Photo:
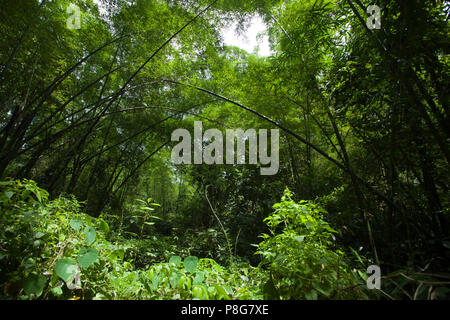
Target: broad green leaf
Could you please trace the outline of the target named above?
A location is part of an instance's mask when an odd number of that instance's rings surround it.
[[[227,285],[224,285],[223,287],[228,295],[231,295],[233,292],[232,287]]]
[[[202,294],[204,290],[201,286],[194,286],[192,292],[192,294],[194,298],[194,300],[197,300],[202,298],[203,294]]]
[[[92,248],[87,249],[83,248],[84,249],[81,249],[78,255],[78,264],[84,269],[86,269],[93,264],[98,260],[98,252],[96,249]]]
[[[56,273],[60,278],[66,282],[77,273],[78,269],[78,268],[74,260],[70,259],[60,259],[56,262],[55,267],[55,271]]]
[[[308,229],[310,229],[314,227],[314,223],[313,223],[309,221],[308,220],[305,224]]]
[[[204,279],[205,273],[201,271],[197,271],[195,275],[193,283],[194,285],[198,285],[202,284],[202,283]]]
[[[87,245],[90,245],[94,243],[96,239],[96,232],[94,228],[90,227],[89,226],[86,230],[85,234],[85,238]]]
[[[173,271],[171,275],[169,280],[172,287],[172,288],[176,288],[178,284],[179,278],[180,280],[180,276],[177,272]]]
[[[193,273],[194,273],[197,267],[198,262],[198,258],[195,256],[189,256],[184,259],[184,267],[188,272]]]
[[[41,275],[30,275],[25,281],[23,287],[24,290],[27,295],[33,294],[37,296],[35,297],[39,297],[42,293],[45,287],[47,282],[47,278]]]
[[[5,193],[4,193],[7,198],[10,199],[11,199],[14,194],[14,192],[10,191],[5,191]]]
[[[59,287],[52,288],[51,291],[54,295],[58,297],[62,295],[63,293],[62,288],[58,286]]]
[[[179,287],[182,288],[183,288],[184,284],[185,284],[186,280],[184,277],[180,277],[178,283]]]
[[[177,256],[173,256],[169,259],[169,263],[174,263],[177,267],[181,262],[181,257]]]
[[[41,237],[45,236],[45,233],[41,232],[36,232],[34,235],[35,238],[38,239],[43,238]]]
[[[78,232],[80,231],[82,226],[82,222],[78,220],[71,220],[70,223],[71,228]]]
[[[157,275],[154,275],[152,279],[151,288],[153,290],[157,290],[159,284],[161,279],[161,277]]]

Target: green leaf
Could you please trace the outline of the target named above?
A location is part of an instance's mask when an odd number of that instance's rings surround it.
[[[230,300],[230,298],[227,293],[225,288],[220,285],[216,284],[212,284],[215,289],[216,289],[218,297],[223,299]]]
[[[360,270],[358,269],[357,271],[361,278],[365,281],[367,281],[368,277],[368,275]]]
[[[45,237],[45,233],[41,232],[37,232],[34,234],[34,238],[39,239],[43,237],[44,235]]]
[[[176,288],[178,284],[179,278],[180,280],[180,276],[177,272],[173,271],[171,275],[169,280],[172,287],[172,288]]]
[[[7,198],[10,199],[11,199],[14,194],[14,192],[10,191],[5,191],[4,193]]]
[[[161,279],[161,277],[157,275],[154,275],[152,279],[151,286],[152,291],[157,289]]]
[[[227,295],[231,295],[233,292],[232,287],[227,285],[224,285],[223,287],[225,290],[227,294]]]
[[[87,245],[90,245],[94,243],[96,239],[96,232],[94,228],[90,227],[88,227],[85,233],[85,238]]]
[[[36,247],[42,246],[41,245],[43,242],[40,240],[36,240],[33,242],[33,246]]]
[[[194,298],[194,300],[197,300],[202,299],[204,290],[205,289],[201,286],[195,286],[194,288],[193,286],[192,294]]]
[[[70,223],[71,228],[78,232],[80,231],[82,226],[82,222],[78,220],[71,220]]]
[[[58,286],[59,287],[52,288],[51,291],[53,294],[54,295],[57,297],[61,296],[63,293],[62,288]]]
[[[194,285],[198,285],[202,284],[202,283],[204,279],[205,273],[201,271],[197,271],[193,283]]]
[[[80,250],[78,257],[78,264],[84,269],[86,269],[93,264],[98,260],[98,252],[96,249],[92,248],[86,249],[84,248]]]
[[[195,256],[189,256],[184,259],[184,266],[187,271],[191,273],[194,273],[197,267],[198,262],[198,258]]]
[[[181,257],[177,256],[173,256],[169,259],[169,263],[173,263],[177,266],[180,265],[181,261]]]
[[[58,276],[63,280],[66,282],[77,273],[78,269],[76,262],[72,259],[60,259],[56,262],[55,267],[55,271]]]
[[[42,293],[45,287],[47,282],[47,278],[41,275],[30,275],[25,281],[23,287],[24,290],[27,295],[33,294],[37,296],[35,297],[39,297]]]

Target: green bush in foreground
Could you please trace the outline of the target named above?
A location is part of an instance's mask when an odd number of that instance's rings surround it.
[[[332,234],[336,232],[320,217],[326,211],[314,204],[303,201],[296,203],[291,198],[291,193],[287,188],[281,202],[274,205],[275,212],[265,219],[272,235],[262,234],[264,241],[259,244],[257,253],[263,256],[263,264],[268,270],[270,275],[265,284],[265,297],[273,299],[306,299],[310,300],[335,298],[346,299],[353,299],[363,297],[362,293],[357,289],[348,290],[357,283],[350,268],[346,265],[343,252],[339,250],[332,250]]]
[[[169,262],[150,265],[144,270],[135,270],[131,261],[124,261],[126,250],[130,247],[118,242],[112,243],[105,239],[110,231],[107,223],[101,218],[95,219],[79,211],[79,204],[75,199],[60,198],[48,202],[48,192],[37,187],[33,180],[0,182],[1,229],[0,234],[0,282],[2,298],[25,299],[169,299],[259,299],[257,284],[251,280],[259,271],[248,265],[234,265],[227,269],[220,266],[213,260],[188,256],[184,260],[174,255]]]
[[[167,252],[156,251],[163,262],[143,264],[141,258],[137,268],[134,260],[153,249],[146,247],[157,241],[146,239],[127,240],[116,233],[110,237],[112,232],[107,222],[101,218],[93,218],[81,212],[77,200],[61,197],[49,202],[47,192],[37,187],[36,182],[25,180],[0,182],[0,278],[1,298],[6,299],[259,299],[280,299],[358,298],[362,295],[357,290],[342,290],[356,283],[344,261],[343,252],[331,250],[330,235],[335,232],[320,216],[323,210],[307,202],[294,203],[288,190],[280,203],[276,204],[274,214],[265,219],[272,235],[263,235],[264,241],[260,243],[257,253],[263,256],[263,265],[256,268],[244,262],[235,262],[226,267],[221,266],[211,259],[199,259],[188,254],[184,258]]]

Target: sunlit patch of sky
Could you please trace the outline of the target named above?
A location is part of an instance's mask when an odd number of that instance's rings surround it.
[[[235,46],[247,51],[247,52],[252,53],[257,49],[260,56],[268,56],[272,54],[270,47],[268,35],[263,35],[259,38],[258,35],[264,33],[267,29],[266,25],[261,17],[257,15],[252,17],[248,26],[243,33],[237,33],[237,22],[232,23],[221,30],[221,34],[224,40],[224,44],[228,46]],[[94,0],[94,2],[98,4],[102,15],[106,12],[101,5],[101,0]]]
[[[102,1],[100,0],[93,0],[93,2],[97,4],[99,8],[100,13],[104,15],[105,13],[106,15],[107,11],[102,5]]]
[[[258,37],[258,35],[264,33],[267,29],[266,25],[261,17],[256,15],[251,18],[249,25],[241,35],[236,32],[237,28],[237,22],[233,23],[227,27],[223,28],[221,31],[225,44],[231,46],[235,46],[245,50],[250,53],[252,53],[258,49],[258,54],[261,56],[268,56],[272,54],[270,47],[268,35],[262,35],[262,37]]]

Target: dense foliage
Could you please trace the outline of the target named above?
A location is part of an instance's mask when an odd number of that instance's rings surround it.
[[[268,263],[267,269],[270,273],[271,277],[267,285],[276,293],[270,298],[299,299],[317,299],[318,295],[323,297],[352,298],[352,295],[348,295],[342,289],[350,287],[355,281],[345,261],[343,252],[339,250],[330,250],[331,241],[330,237],[332,233],[337,233],[321,217],[323,210],[315,205],[304,201],[296,203],[291,199],[292,195],[288,189],[280,202],[274,205],[275,213],[265,219],[270,229],[271,235],[263,234],[264,241],[260,243],[257,253],[263,255],[263,265]],[[276,231],[280,225],[284,226],[282,232],[278,235]],[[358,294],[354,294],[353,298],[357,298]]]
[[[450,136],[449,113],[449,0],[419,0],[291,0],[181,0],[4,0],[0,14],[0,296],[5,299],[370,299],[446,299],[449,295]],[[193,133],[194,121],[203,121],[203,129],[280,129],[279,172],[272,176],[260,175],[261,163],[232,165],[173,164],[171,133],[181,127]],[[232,21],[242,33],[255,15],[265,22],[272,52],[268,57],[223,44],[221,30]],[[371,265],[380,265],[383,277],[381,290],[366,289],[367,268]],[[381,9],[381,29],[371,29],[365,24],[370,15],[366,7],[373,4]],[[73,6],[80,8],[80,28],[69,28]]]
[[[323,220],[316,220],[308,213],[309,207],[296,204],[290,199],[274,206],[295,220],[301,220],[310,230],[305,235],[299,230],[290,229],[272,237],[264,234],[265,241],[260,244],[260,254],[269,260],[275,257],[279,264],[274,261],[269,269],[254,267],[242,261],[235,261],[226,268],[209,258],[200,258],[185,254],[184,259],[169,247],[158,252],[152,242],[141,239],[131,242],[110,229],[109,224],[102,218],[93,218],[79,211],[79,204],[75,199],[59,198],[49,202],[47,192],[37,187],[33,181],[9,181],[1,183],[0,200],[2,214],[0,221],[6,228],[0,233],[0,244],[2,251],[0,258],[1,281],[4,285],[3,298],[13,297],[22,299],[37,298],[108,299],[219,299],[304,298],[302,287],[290,282],[299,280],[293,275],[301,268],[306,269],[305,279],[310,279],[304,285],[308,287],[306,298],[330,297],[329,289],[337,285],[358,283],[341,261],[342,252],[329,250],[322,241],[333,231]],[[171,257],[163,262],[140,265],[134,256]],[[288,218],[276,213],[268,218],[272,229],[281,222],[280,218]],[[292,240],[301,243],[306,236],[307,247],[302,250],[297,244],[292,246]],[[321,257],[322,270],[317,269],[316,257]],[[294,239],[284,239],[280,247],[280,238],[286,238],[286,234]],[[302,266],[295,264],[298,257]],[[273,278],[281,282],[274,285]],[[336,284],[330,280],[339,280]]]

